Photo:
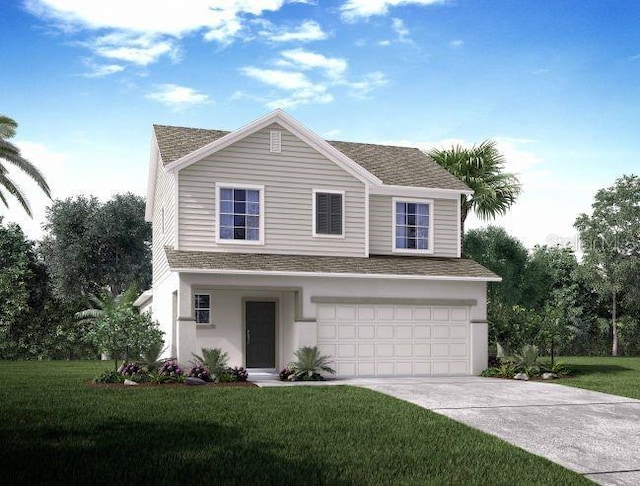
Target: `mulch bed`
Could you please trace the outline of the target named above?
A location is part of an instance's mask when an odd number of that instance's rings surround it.
[[[187,385],[184,383],[165,383],[161,384],[151,383],[140,383],[137,385],[125,385],[122,383],[94,383],[91,381],[84,381],[85,386],[93,388],[146,388],[169,387],[186,387],[191,388],[214,387],[259,387],[255,383],[247,381],[245,382],[226,382],[216,383],[210,382],[203,385]]]

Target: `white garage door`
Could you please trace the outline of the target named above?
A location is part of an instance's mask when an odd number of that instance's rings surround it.
[[[337,374],[343,376],[443,375],[470,375],[470,338],[469,307],[389,305],[362,305],[320,304],[317,311],[318,345],[323,353],[333,357]]]

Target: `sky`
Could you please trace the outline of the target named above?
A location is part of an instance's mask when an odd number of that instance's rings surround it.
[[[17,137],[12,140],[45,175],[56,199],[89,194],[104,200],[128,191],[145,196],[152,123],[215,129],[234,130],[280,107],[320,136],[336,140],[417,146],[426,149],[456,145],[472,146],[492,137],[507,159],[507,170],[517,173],[525,191],[507,215],[493,221],[528,246],[577,242],[573,223],[578,213],[589,212],[596,190],[612,185],[619,176],[640,172],[640,3],[636,0],[259,0],[3,0],[0,4],[0,112],[19,122]],[[20,224],[31,239],[40,239],[48,200],[32,181],[13,171],[12,175],[29,197],[34,217],[28,218],[14,199],[8,209],[0,205],[0,216]],[[470,216],[468,229],[488,224]]]

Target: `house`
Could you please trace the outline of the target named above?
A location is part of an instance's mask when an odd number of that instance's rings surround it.
[[[487,364],[486,283],[500,278],[472,260],[460,258],[460,196],[472,191],[416,148],[326,141],[281,110],[277,110],[233,132],[154,125],[145,218],[153,223],[153,267],[152,312],[164,331],[170,355],[186,365],[201,348],[219,347],[229,353],[231,365],[274,370],[286,366],[300,346],[316,345],[333,357],[338,376],[430,375],[477,375]]]

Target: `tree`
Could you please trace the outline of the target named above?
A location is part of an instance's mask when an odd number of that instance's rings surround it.
[[[621,304],[632,307],[640,300],[640,289],[634,283],[640,270],[640,178],[634,175],[618,178],[614,185],[598,191],[593,202],[591,215],[580,214],[573,225],[579,230],[583,252],[583,268],[585,276],[599,296],[610,304],[611,342],[611,352],[613,356],[618,356],[618,320],[622,309]]]
[[[130,193],[119,195],[103,204],[94,197],[79,196],[74,199],[57,200],[47,209],[46,234],[41,245],[41,250],[52,278],[55,295],[67,301],[79,302],[86,307],[88,295],[102,292],[106,287],[114,298],[133,282],[140,288],[148,288],[151,283],[151,224],[144,221],[144,199]]]
[[[148,314],[139,314],[133,305],[138,293],[136,286],[132,284],[126,291],[114,297],[109,292],[105,292],[101,298],[91,294],[90,298],[95,307],[76,313],[76,317],[80,323],[89,324],[86,340],[98,347],[100,351],[109,353],[114,358],[114,365],[117,370],[118,361],[121,356],[125,362],[132,357],[139,357],[148,348],[152,346],[160,346],[162,341],[162,333],[159,329],[157,323],[152,321]]]
[[[51,198],[50,189],[44,177],[36,167],[22,156],[19,149],[8,140],[15,136],[18,124],[12,119],[4,115],[0,115],[0,201],[8,208],[8,203],[5,195],[3,189],[9,194],[16,198],[28,215],[32,216],[28,201],[21,189],[12,181],[8,174],[8,169],[3,161],[14,166],[23,172],[36,182],[46,195]]]
[[[456,145],[448,149],[433,149],[427,153],[437,163],[467,184],[473,191],[472,195],[461,195],[461,208],[460,219],[461,235],[464,235],[464,224],[469,212],[473,210],[482,220],[492,219],[499,215],[506,214],[507,210],[514,204],[521,191],[521,185],[515,174],[504,172],[505,157],[498,151],[496,142],[492,140],[485,140],[479,145],[475,145],[469,149]]]

